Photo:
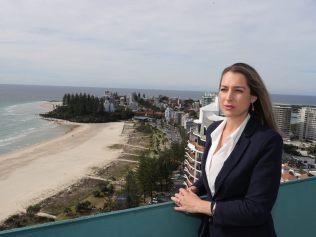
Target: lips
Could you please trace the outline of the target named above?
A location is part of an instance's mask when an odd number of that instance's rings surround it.
[[[236,107],[232,105],[224,105],[224,108],[228,110],[234,109]]]

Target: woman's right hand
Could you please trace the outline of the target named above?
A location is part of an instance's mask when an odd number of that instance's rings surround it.
[[[187,188],[187,190],[189,190],[196,194],[198,193],[198,190],[196,186],[193,185]]]

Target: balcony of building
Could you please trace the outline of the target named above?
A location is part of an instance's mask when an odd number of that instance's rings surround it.
[[[199,226],[200,220],[197,215],[188,215],[173,211],[173,202],[169,202],[160,204],[135,208],[107,213],[70,220],[51,223],[0,232],[0,237],[47,237],[51,236],[66,237],[72,236],[81,237],[87,236],[92,237],[97,237],[101,236],[110,237],[124,237],[122,236],[137,237],[147,236],[182,237],[197,236],[197,231]],[[277,201],[272,212],[274,220],[276,231],[279,237],[315,236],[316,231],[314,224],[316,217],[316,207],[315,203],[316,193],[316,178],[310,178],[305,180],[289,182],[281,185]]]
[[[188,141],[188,145],[191,150],[192,150],[193,147],[193,150],[198,152],[203,153],[204,149],[204,146],[201,145],[196,142],[192,141]]]
[[[194,167],[192,170],[192,168],[188,166],[187,165],[184,169],[185,174],[189,177],[190,177],[194,180],[196,177],[195,176]]]
[[[195,166],[195,163],[199,163],[199,164],[201,163],[195,160],[197,159],[193,158],[192,157],[189,153],[186,153],[185,159],[186,157],[185,161],[186,159],[187,163],[188,161],[191,166]]]
[[[184,163],[186,167],[190,168],[190,170],[194,170],[195,168],[194,167],[194,163],[189,162],[190,159],[185,159]]]

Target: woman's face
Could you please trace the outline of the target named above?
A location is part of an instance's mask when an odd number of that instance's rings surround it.
[[[236,117],[241,117],[245,116],[248,112],[249,107],[258,97],[250,95],[250,89],[247,83],[247,81],[244,75],[240,73],[237,73],[229,71],[223,75],[221,82],[219,96],[219,101],[220,107],[225,116],[233,118]]]

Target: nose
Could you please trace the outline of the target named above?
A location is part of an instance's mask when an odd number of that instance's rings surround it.
[[[233,99],[233,91],[232,90],[228,90],[227,93],[226,99],[229,100],[229,101]]]

